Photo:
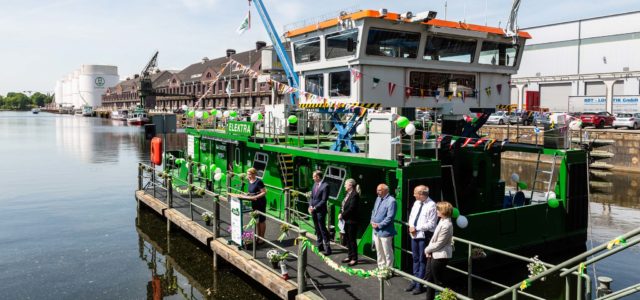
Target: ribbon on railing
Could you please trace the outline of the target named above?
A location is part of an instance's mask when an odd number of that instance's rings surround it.
[[[520,289],[521,291],[531,286],[531,282],[527,279],[526,279],[521,282]]]
[[[357,269],[351,268],[347,266],[340,265],[328,257],[321,253],[319,249],[315,246],[305,237],[300,237],[295,241],[302,243],[302,249],[304,250],[308,248],[322,260],[328,266],[334,270],[351,276],[356,276],[362,278],[369,278],[373,277],[382,279],[386,279],[390,278],[392,274],[392,270],[386,267],[378,268],[371,270]]]
[[[610,250],[615,246],[624,245],[626,244],[626,240],[621,236],[620,236],[611,241],[607,244],[607,249]]]

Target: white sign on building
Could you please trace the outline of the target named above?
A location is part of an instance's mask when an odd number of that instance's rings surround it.
[[[590,96],[571,96],[569,99],[569,109],[573,112],[593,112],[606,111],[606,97]],[[613,98],[613,113],[618,113],[627,112],[631,113],[640,112],[640,96],[617,96]]]

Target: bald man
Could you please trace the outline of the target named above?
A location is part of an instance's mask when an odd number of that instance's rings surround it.
[[[371,217],[371,225],[373,229],[373,238],[377,255],[377,263],[379,267],[393,267],[394,262],[393,245],[393,239],[396,234],[394,224],[394,220],[396,212],[396,201],[394,197],[389,194],[389,187],[385,184],[379,184],[376,191],[378,196],[375,202]]]
[[[436,204],[429,196],[429,188],[424,185],[415,186],[413,195],[415,199],[410,213],[408,222],[409,226],[408,230],[410,234],[413,263],[413,275],[422,279],[426,278],[428,261],[427,257],[423,254],[426,247],[432,236],[437,224]],[[413,282],[404,291],[411,292],[412,290],[414,295],[424,292],[425,288],[418,282]]]

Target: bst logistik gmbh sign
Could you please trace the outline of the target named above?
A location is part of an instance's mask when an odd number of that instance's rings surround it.
[[[254,123],[252,122],[230,121],[229,122],[226,129],[226,133],[229,134],[244,136],[252,136],[253,134],[254,127]]]

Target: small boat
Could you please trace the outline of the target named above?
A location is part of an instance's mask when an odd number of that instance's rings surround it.
[[[127,119],[127,123],[130,125],[143,125],[147,123],[149,123],[149,119],[143,107],[138,106],[134,111]]]
[[[113,111],[111,115],[111,119],[115,121],[127,121],[128,115],[128,110],[115,110],[117,111]]]
[[[38,114],[40,112],[40,108],[32,108],[31,112],[34,114]]]
[[[85,105],[83,106],[82,107],[82,115],[85,116],[89,116],[89,117],[93,115],[93,108],[91,106]]]

